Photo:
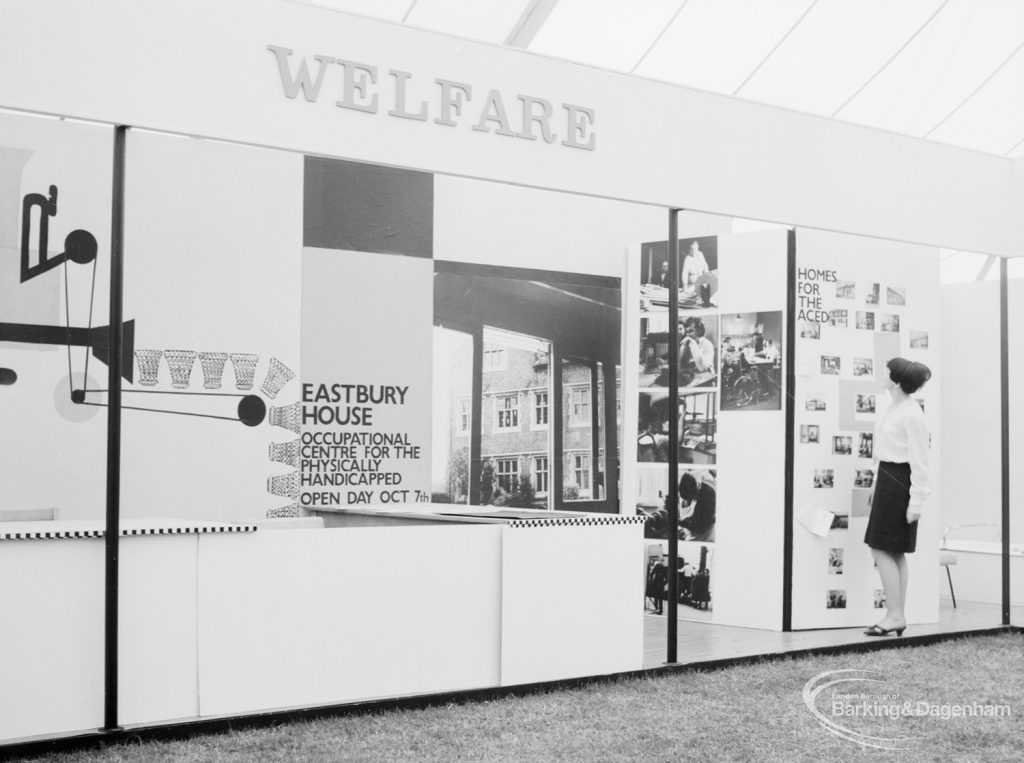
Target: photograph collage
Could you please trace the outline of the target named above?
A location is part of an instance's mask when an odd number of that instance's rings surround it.
[[[909,347],[911,352],[928,349],[928,331],[907,328],[908,289],[903,285],[838,279],[824,293],[830,308],[822,313],[822,322],[802,321],[797,327],[802,360],[800,367],[807,383],[797,405],[796,445],[807,484],[797,486],[797,491],[809,496],[806,517],[824,512],[831,517],[827,531],[828,549],[821,570],[824,587],[820,604],[826,609],[847,609],[847,590],[841,583],[843,574],[849,575],[848,556],[854,547],[860,550],[864,524],[870,512],[870,500],[875,478],[874,453],[874,427],[887,402],[878,379],[880,358],[898,354],[901,347]],[[885,598],[881,588],[873,592],[873,608],[884,608]],[[828,352],[817,350],[824,326],[829,333]],[[851,519],[860,521],[859,532],[850,532]],[[908,342],[902,342],[901,331],[908,332]]]
[[[653,541],[666,541],[673,532],[680,542],[678,560],[680,602],[703,612],[711,610],[711,594],[701,578],[711,576],[715,537],[718,416],[781,410],[783,317],[781,311],[727,313],[721,310],[718,237],[680,238],[678,286],[679,317],[677,382],[679,389],[678,407],[673,411],[670,402],[670,270],[667,242],[644,243],[641,248],[637,455],[639,479],[637,513],[646,517],[645,537]],[[673,415],[678,426],[679,498],[677,527],[668,527],[668,497],[669,427]],[[667,560],[649,554],[649,591],[658,590]],[[660,613],[660,597],[648,595],[648,607]],[[693,581],[683,570],[694,567]]]

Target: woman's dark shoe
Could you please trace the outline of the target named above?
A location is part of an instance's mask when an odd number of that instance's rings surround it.
[[[876,624],[871,626],[864,631],[864,635],[876,637],[887,636],[894,633],[898,637],[902,635],[906,628],[906,626],[895,628],[885,629]]]

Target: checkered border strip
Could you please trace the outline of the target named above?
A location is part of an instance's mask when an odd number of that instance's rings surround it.
[[[642,524],[646,521],[646,517],[613,515],[593,516],[543,518],[519,520],[511,520],[508,526],[515,528],[550,527],[557,526],[596,526]]]
[[[121,537],[154,535],[169,535],[192,534],[257,532],[258,526],[254,525],[219,525],[207,527],[144,528],[122,529],[119,534]],[[42,531],[26,532],[0,531],[0,540],[72,539],[101,538],[106,536],[106,530],[89,530]]]

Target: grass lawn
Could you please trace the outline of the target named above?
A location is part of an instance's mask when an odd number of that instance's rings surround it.
[[[1005,634],[857,654],[775,660],[707,672],[684,671],[673,675],[593,682],[579,688],[483,702],[342,717],[198,737],[187,741],[153,742],[35,758],[50,761],[462,761],[635,761],[727,760],[788,761],[918,761],[922,760],[1017,761],[1024,759],[1024,634]],[[823,672],[869,670],[881,683],[849,682],[827,688],[811,703],[828,718],[853,733],[876,738],[872,743],[901,749],[884,751],[841,738],[820,725],[803,697],[805,686]],[[926,711],[924,715],[889,717],[863,714],[882,711],[882,706]],[[1009,706],[1009,716],[956,716],[958,711],[984,713],[986,707]]]

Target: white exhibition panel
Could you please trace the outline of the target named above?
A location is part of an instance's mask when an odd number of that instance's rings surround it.
[[[266,406],[284,406],[299,399],[299,381],[288,382],[273,399],[260,391],[272,357],[300,375],[300,350],[303,205],[303,157],[294,154],[132,130],[128,135],[126,151],[126,184],[124,318],[135,321],[135,349],[207,351],[258,355],[250,394],[263,395]],[[188,390],[173,388],[167,358],[161,359],[157,386],[142,386],[138,366],[134,385],[124,384],[123,405],[177,410],[190,415],[173,415],[126,409],[122,415],[122,510],[125,516],[236,520],[264,517],[266,510],[289,503],[289,499],[267,493],[267,477],[286,471],[285,465],[268,461],[269,444],[294,438],[294,434],[264,421],[258,428],[198,415],[234,416],[242,391],[237,389],[231,360],[224,365],[220,389],[205,389],[201,359],[195,359]],[[96,455],[94,468],[102,472],[103,449]]]
[[[81,730],[93,730],[103,725],[104,573],[104,543],[100,540],[31,540],[23,541],[0,541],[0,612],[5,613],[0,631],[0,652],[3,656],[3,675],[0,684],[0,740]]]
[[[199,557],[199,711],[204,716],[496,686],[500,680],[502,526],[498,525],[356,528],[325,530],[282,530],[242,536],[201,536]]]
[[[123,724],[150,723],[198,716],[197,591],[197,556],[200,535],[195,534],[124,537],[120,543],[119,608],[118,634],[119,656],[118,720]],[[103,541],[90,541],[102,549]],[[98,661],[100,652],[90,657]]]
[[[938,621],[938,542],[941,531],[943,497],[939,472],[943,468],[940,411],[943,395],[939,271],[939,252],[930,248],[798,228],[796,243],[798,296],[817,284],[822,302],[818,307],[797,301],[796,419],[795,424],[792,625],[794,629],[865,626],[879,620],[884,610],[875,606],[874,596],[882,587],[868,547],[862,542],[867,522],[867,489],[854,485],[857,470],[872,469],[872,461],[858,457],[859,433],[873,433],[875,420],[883,414],[890,400],[881,388],[880,374],[886,373],[880,347],[893,349],[885,358],[898,355],[926,363],[934,373],[929,383],[913,397],[922,400],[932,440],[929,460],[932,491],[920,520],[916,553],[906,555],[911,573],[905,611],[909,624]],[[820,323],[820,339],[803,338],[801,310],[846,311],[846,327]],[[811,511],[825,511],[848,518],[848,529],[833,527],[821,538],[802,525],[800,517]],[[874,396],[875,413],[855,415],[852,391]],[[853,437],[853,454],[835,454],[833,436]],[[824,355],[839,358],[841,374],[822,373]],[[874,362],[872,373],[859,377],[851,371],[861,357]],[[818,442],[801,442],[800,426],[818,426]],[[833,485],[814,488],[816,471],[832,470]],[[858,313],[872,312],[874,329],[857,328]],[[801,269],[825,271],[835,275],[831,280],[801,276]],[[899,331],[887,331],[882,327],[887,316],[896,316]],[[868,303],[865,296],[872,284],[878,284],[877,303]],[[911,346],[910,333],[924,332],[924,346]],[[853,296],[839,296],[840,281],[852,284]],[[888,286],[903,290],[902,305],[887,293]],[[808,401],[823,401],[825,410],[807,410]],[[840,551],[839,567],[829,564],[832,550]],[[842,592],[841,603],[830,596],[832,591]]]
[[[710,621],[717,624],[781,630],[785,519],[785,405],[778,410],[718,410],[715,461],[717,501],[714,543],[692,542],[680,547],[680,554],[689,560],[704,545],[710,550],[712,604]],[[715,299],[718,307],[694,313],[719,317],[738,313],[777,312],[782,316],[782,355],[785,359],[785,315],[787,292],[788,230],[717,234],[719,289]],[[660,480],[667,495],[667,463],[637,464],[638,453],[633,441],[638,428],[638,386],[636,374],[624,373],[623,431],[628,434],[629,447],[623,447],[623,505],[635,508],[636,497],[652,492],[651,483]],[[625,304],[626,326],[625,340],[626,358],[635,359],[640,357],[638,286],[641,282],[641,247],[630,245]],[[689,227],[679,232],[680,239],[716,234]],[[708,621],[705,615],[680,606],[680,617]],[[720,362],[721,346],[716,347],[716,362]],[[721,383],[712,389],[718,392],[721,406]],[[691,312],[683,309],[679,314],[684,318]],[[623,368],[636,367],[628,361]]]
[[[781,630],[785,524],[785,402],[788,392],[784,372],[781,410],[727,410],[719,413],[717,445],[720,465],[717,484],[718,502],[713,580],[713,622],[727,625]],[[785,363],[788,230],[779,230],[718,237],[721,304],[721,314],[782,311],[782,344],[783,372]]]
[[[0,630],[0,653],[5,656],[0,692],[0,739],[98,729],[104,723],[104,539],[80,539],[0,541],[0,611],[11,613]],[[196,534],[123,537],[120,544],[119,633],[119,720],[124,723],[150,723],[197,716],[196,597]]]
[[[501,606],[501,684],[505,686],[643,669],[644,615],[644,555],[642,523],[557,527],[505,527],[501,564],[503,580]]]
[[[548,270],[553,270],[624,278],[623,259],[624,242],[662,240],[667,236],[668,214],[664,208],[442,175],[435,177],[434,238],[435,258],[445,260]],[[680,230],[702,235],[730,232],[731,220],[718,216],[682,211],[679,223]]]
[[[366,161],[718,213],[1008,255],[1024,251],[1024,226],[1016,213],[1022,196],[1019,165],[1011,160],[508,49],[280,0],[205,2],[92,2],[8,2],[0,38],[0,66],[8,73],[0,99],[4,107],[120,123]],[[437,79],[465,83],[471,92],[458,111],[444,107]],[[523,125],[521,94],[535,114],[547,102],[555,136],[549,144],[535,121]],[[310,84],[308,97],[284,95],[304,61]],[[486,94],[493,93],[508,114],[507,135],[496,134],[497,121],[479,122],[498,108]],[[275,53],[268,46],[292,51],[283,83]],[[562,145],[574,133],[578,144],[594,140],[594,151]],[[563,104],[590,110],[589,118]],[[60,51],[40,59],[38,49]],[[320,90],[312,84],[323,73]]]
[[[108,324],[108,301],[113,131],[107,127],[0,114],[0,310],[4,322],[74,328]],[[18,374],[17,384],[1,387],[0,422],[11,435],[0,439],[0,478],[4,508],[29,509],[56,507],[60,517],[102,517],[106,483],[102,468],[96,469],[105,450],[106,419],[102,408],[86,408],[69,403],[69,362],[73,365],[75,385],[80,388],[88,350],[76,346],[69,351],[59,344],[0,343],[0,364]],[[49,220],[48,259],[64,252],[66,236],[76,229],[89,231],[97,241],[98,257],[90,264],[65,263],[22,282],[19,276],[22,202],[30,195],[49,196],[50,186],[56,188],[55,213]],[[31,264],[37,263],[42,216],[38,207],[32,213],[28,241]],[[107,367],[94,357],[89,359],[90,386],[106,386]]]
[[[945,361],[941,370],[945,401],[941,408],[944,464],[939,475],[943,496],[940,531],[962,525],[988,525],[980,527],[960,527],[950,530],[948,537],[953,540],[974,539],[994,542],[1000,538],[1002,503],[1000,472],[1002,412],[1001,408],[999,283],[995,280],[946,285],[942,287],[942,333]],[[1013,409],[1014,400],[1011,394],[1011,435],[1021,430],[1021,411]],[[1001,575],[997,568],[987,584],[996,598],[1001,586]],[[1024,297],[1017,282],[1010,282],[1019,296]],[[1022,452],[1011,444],[1011,454]],[[960,570],[953,568],[954,577],[960,577]],[[1020,532],[1011,521],[1011,532]]]

